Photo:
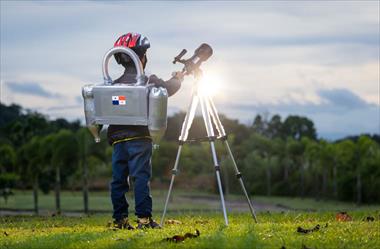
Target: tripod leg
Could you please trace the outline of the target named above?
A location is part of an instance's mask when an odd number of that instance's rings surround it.
[[[174,166],[172,170],[172,174],[168,192],[166,199],[164,208],[160,223],[161,227],[163,227],[165,217],[167,209],[175,178],[175,177],[178,172],[178,166],[181,153],[182,147],[187,138],[188,134],[188,130],[190,129],[194,116],[196,108],[198,104],[198,97],[194,94],[191,99],[187,114],[186,114],[184,122],[182,126],[181,133],[179,139],[179,145],[175,162]]]
[[[205,101],[204,96],[200,97],[200,101],[202,112],[203,117],[206,128],[207,133],[210,140],[210,145],[213,158],[214,165],[216,176],[218,186],[219,190],[222,208],[223,213],[226,226],[228,226],[228,219],[226,210],[225,203],[222,186],[221,182],[220,171],[220,167],[218,161],[214,142],[215,138],[210,116],[208,103]]]
[[[209,107],[211,116],[218,132],[220,137],[225,137],[226,135],[226,133],[222,124],[219,118],[219,116],[217,112],[216,108],[213,102],[211,97],[209,95],[206,100]]]
[[[238,179],[241,186],[243,192],[246,197],[249,208],[253,218],[257,224],[257,218],[252,204],[248,194],[245,187],[242,177],[242,175],[239,170],[227,140],[225,131],[221,122],[218,115],[217,110],[210,96],[207,99],[210,109],[211,116],[221,137],[225,138],[224,139],[224,142],[226,146],[229,155],[233,163],[236,175]]]
[[[182,148],[182,145],[179,145],[179,147],[177,153],[175,164],[173,169],[172,170],[172,174],[170,183],[168,193],[166,199],[164,208],[160,223],[160,226],[163,227],[165,217],[167,209],[168,204],[173,186],[176,174],[178,173],[178,165],[181,152]]]
[[[226,138],[224,142],[225,144],[227,149],[234,166],[235,170],[236,176],[238,179],[241,186],[243,192],[246,197],[248,205],[250,209],[252,216],[256,223],[258,222],[257,219],[255,212],[248,194],[245,187],[242,177],[242,175],[239,170],[229,145],[227,140]]]

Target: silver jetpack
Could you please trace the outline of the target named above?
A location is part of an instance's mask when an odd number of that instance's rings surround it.
[[[86,85],[82,87],[82,94],[84,101],[84,107],[86,124],[95,139],[95,142],[100,142],[100,138],[99,134],[101,125],[137,125],[148,126],[153,142],[157,144],[165,132],[167,125],[167,104],[168,94],[165,88],[155,86],[147,83],[142,64],[138,56],[133,50],[123,47],[116,47],[111,49],[104,55],[102,68],[104,83],[96,85],[92,84]],[[121,83],[114,83],[108,72],[108,66],[110,58],[117,53],[124,53],[130,57],[134,63],[137,72],[136,83],[129,84]]]

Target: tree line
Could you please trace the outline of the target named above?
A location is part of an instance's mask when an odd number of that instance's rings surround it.
[[[308,197],[319,199],[331,199],[369,203],[380,201],[380,192],[375,190],[380,189],[380,156],[379,135],[362,135],[331,142],[318,138],[313,122],[306,117],[289,116],[284,120],[278,115],[257,115],[251,125],[245,125],[221,115],[222,122],[228,134],[232,149],[250,194],[255,195],[276,195]],[[108,189],[108,182],[111,176],[111,163],[112,147],[107,144],[104,131],[102,135],[102,143],[95,144],[92,137],[79,121],[70,122],[64,119],[50,120],[42,114],[24,109],[17,105],[6,106],[0,103],[0,188],[5,199],[12,188],[33,189],[35,213],[38,213],[38,194],[40,189],[45,193],[54,189],[57,213],[61,210],[60,197],[61,189],[83,189],[84,211],[89,212],[88,198],[89,188],[94,188],[94,182],[101,180],[100,188]],[[200,190],[217,191],[208,143],[197,142],[197,138],[206,137],[206,132],[201,117],[195,117],[189,136],[194,142],[183,148],[177,185],[184,188],[189,187]],[[168,118],[168,128],[159,148],[153,155],[153,171],[152,186],[167,186],[177,150],[177,141],[185,113],[178,113]],[[221,164],[224,190],[228,193],[241,193],[230,160],[227,156],[222,143],[216,143]]]

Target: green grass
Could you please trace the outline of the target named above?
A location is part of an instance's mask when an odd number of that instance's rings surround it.
[[[130,231],[124,230],[114,231],[110,230],[105,226],[110,216],[98,215],[87,217],[36,217],[30,216],[0,217],[0,248],[129,248],[262,248],[300,248],[304,245],[310,248],[380,248],[380,219],[378,211],[354,211],[350,213],[354,220],[350,222],[335,222],[335,212],[305,213],[288,212],[282,213],[259,213],[259,223],[255,224],[249,214],[229,214],[230,225],[225,228],[221,214],[185,215],[169,215],[169,218],[179,220],[182,224],[165,225],[164,229],[156,230],[136,230]],[[163,241],[164,238],[193,231],[196,229],[200,230],[200,237],[186,240],[180,243]],[[318,231],[307,234],[296,233],[298,227],[313,228],[316,224],[320,224],[322,228]],[[375,222],[366,222],[362,220],[369,215],[375,217]]]
[[[186,194],[182,194],[182,191],[173,191],[172,201],[170,205],[171,210],[188,210],[205,211],[219,209],[219,203],[209,203],[206,201],[200,204],[191,202],[185,197],[191,197],[191,195]],[[34,209],[32,191],[14,191],[14,195],[10,196],[6,204],[4,198],[0,198],[0,209],[17,209],[30,210]],[[83,199],[82,192],[75,192],[63,191],[61,194],[61,209],[64,211],[78,211],[83,210]],[[92,211],[112,211],[111,201],[109,192],[103,191],[105,192],[90,192],[89,201],[89,206]],[[39,195],[39,208],[42,210],[55,211],[55,197],[53,192],[46,195],[41,193]],[[167,192],[165,191],[152,191],[155,210],[159,211],[163,210],[164,203]],[[134,208],[134,196],[128,192],[127,197],[131,207]],[[217,195],[208,194],[204,195],[210,197],[217,197]],[[186,201],[182,201],[184,197]]]
[[[326,201],[317,201],[312,198],[272,197],[257,196],[253,196],[252,200],[256,203],[269,204],[274,206],[279,205],[300,211],[331,211],[354,210],[359,211],[376,210],[380,210],[380,205],[367,205],[357,206],[353,203],[334,201],[330,200]],[[220,209],[219,195],[205,192],[194,192],[174,189],[169,207],[169,211],[180,211],[187,210],[199,212],[206,211],[214,211]],[[0,199],[0,209],[33,209],[33,199],[31,191],[15,191],[15,195],[9,197],[7,205],[1,197]],[[83,200],[81,192],[73,192],[63,191],[61,197],[61,205],[63,211],[79,211],[83,209]],[[105,192],[90,192],[89,202],[90,210],[95,211],[102,211],[111,212],[112,210],[109,193]],[[54,193],[52,192],[47,195],[40,193],[39,198],[39,206],[41,210],[54,212],[55,206]],[[165,190],[156,190],[152,192],[154,206],[154,210],[158,212],[162,211],[167,191]],[[241,201],[243,209],[248,207],[245,204],[245,200],[243,195],[226,195],[227,206],[230,201]],[[130,201],[130,205],[133,210],[134,204],[134,200],[132,195],[128,194],[127,197]]]
[[[365,204],[359,206],[354,203],[331,200],[320,200],[318,201],[313,198],[288,197],[281,197],[275,196],[271,197],[261,196],[257,196],[252,199],[256,201],[262,203],[285,206],[291,209],[302,211],[343,211],[348,210],[363,211],[367,211],[371,210],[373,211],[380,210],[380,205],[378,204],[365,205]]]

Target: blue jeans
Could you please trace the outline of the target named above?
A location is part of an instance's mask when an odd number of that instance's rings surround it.
[[[150,194],[150,188],[149,184],[152,172],[151,162],[152,150],[152,142],[148,139],[138,139],[134,140],[116,143],[114,146],[112,158],[112,180],[110,185],[111,189],[111,196],[113,207],[113,218],[117,220],[128,216],[128,209],[129,205],[125,195],[129,190],[129,178],[133,181],[135,201],[135,214],[139,217],[151,217],[152,209],[152,198]]]

